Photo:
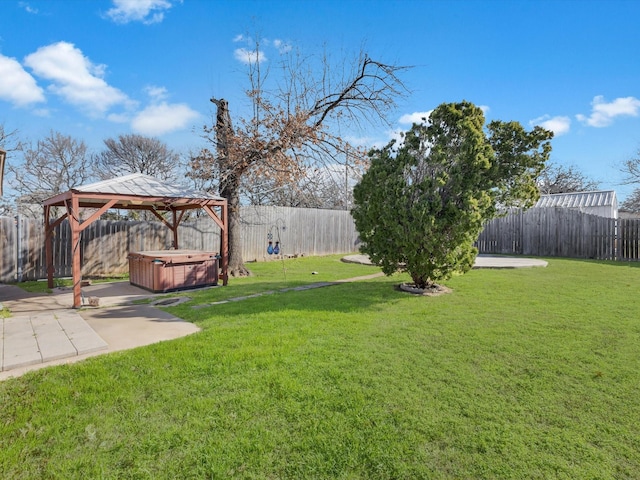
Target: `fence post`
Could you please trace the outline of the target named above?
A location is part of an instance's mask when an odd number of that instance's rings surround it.
[[[21,225],[22,219],[19,213],[15,216],[16,234],[16,282],[22,282],[23,278],[23,269],[22,240],[22,230]]]

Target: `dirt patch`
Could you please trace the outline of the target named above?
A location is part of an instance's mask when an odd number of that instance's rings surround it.
[[[405,292],[415,295],[432,297],[433,296],[437,296],[445,294],[451,293],[454,291],[448,287],[442,285],[434,284],[432,286],[425,288],[420,288],[416,287],[414,283],[403,283],[398,285],[398,289]]]

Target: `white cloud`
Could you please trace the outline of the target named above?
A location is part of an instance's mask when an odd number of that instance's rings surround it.
[[[18,3],[19,7],[23,8],[27,13],[34,14],[38,14],[39,10],[36,8],[32,7],[29,3],[22,1]]]
[[[241,47],[234,50],[234,58],[244,64],[253,64],[262,63],[268,61],[267,52],[277,51],[278,54],[285,54],[289,52],[293,49],[292,45],[283,40],[279,39],[271,40],[267,38],[260,38],[258,42],[249,36],[238,34],[233,39],[233,43],[243,43],[247,45],[246,47]]]
[[[262,51],[255,52],[255,50],[251,50],[243,48],[239,48],[234,51],[234,55],[236,59],[242,63],[246,64],[250,64],[261,63],[267,60],[266,54]]]
[[[16,59],[4,56],[0,54],[0,99],[6,100],[17,106],[25,106],[31,104],[45,101],[44,92],[37,84],[35,80],[29,73],[24,70],[22,66]]]
[[[421,124],[428,120],[433,110],[419,112],[415,112],[408,114],[404,114],[399,118],[398,123],[402,125],[406,125]],[[488,106],[481,105],[477,107],[483,111],[485,116],[490,109]]]
[[[136,115],[131,124],[133,129],[139,133],[147,135],[159,135],[186,128],[187,124],[200,116],[197,112],[193,110],[185,104],[167,104],[165,101],[160,103],[151,105]]]
[[[105,65],[95,65],[77,48],[73,44],[65,42],[59,42],[40,48],[25,58],[25,64],[30,67],[37,76],[44,78],[53,82],[49,89],[71,103],[84,109],[92,115],[100,115],[116,105],[125,105],[129,106],[133,103],[123,92],[107,84],[102,77],[105,72]]]
[[[388,132],[389,138],[390,140],[394,140],[396,141],[396,145],[401,145],[404,141],[404,135],[406,132],[400,129],[395,129],[397,130],[390,131]]]
[[[145,90],[151,99],[156,101],[165,99],[168,95],[167,89],[165,87],[161,87],[153,85],[146,86]]]
[[[275,39],[273,43],[274,47],[277,49],[280,54],[283,54],[288,52],[292,50],[292,46],[290,44],[279,39]]]
[[[420,124],[426,121],[424,119],[428,119],[433,110],[431,110],[424,112],[416,112],[409,114],[402,115],[398,121],[402,125],[406,124],[410,125],[414,124]]]
[[[125,24],[134,21],[140,21],[145,24],[159,23],[163,20],[165,11],[172,7],[171,1],[167,0],[113,0],[114,7],[110,9],[105,14],[116,23]]]
[[[366,136],[357,137],[355,136],[346,136],[345,139],[349,144],[358,147],[363,147],[368,148],[375,140],[374,138]]]
[[[555,136],[559,136],[569,132],[570,128],[571,122],[570,118],[566,116],[558,116],[552,117],[548,115],[544,115],[530,121],[529,124],[531,126],[535,126],[537,125],[554,132]]]
[[[589,117],[581,114],[575,116],[578,120],[592,127],[605,127],[609,125],[614,121],[615,117],[622,116],[638,116],[640,112],[640,100],[634,97],[630,97],[618,98],[608,103],[605,101],[603,96],[595,96],[592,102],[592,111]]]
[[[125,113],[113,113],[108,115],[107,114],[107,119],[112,122],[115,123],[127,123],[131,121],[131,116]]]

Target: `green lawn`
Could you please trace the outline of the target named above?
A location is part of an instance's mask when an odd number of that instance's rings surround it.
[[[203,332],[177,340],[94,358],[73,365],[46,369],[0,383],[0,478],[277,478],[395,478],[474,479],[478,478],[599,479],[640,478],[640,338],[639,265],[549,259],[549,267],[517,270],[477,270],[446,282],[455,292],[439,297],[414,297],[392,288],[406,277],[381,278],[311,290],[281,293],[195,309],[190,306],[271,289],[266,287],[362,275],[376,269],[342,264],[332,257],[297,260],[284,279],[282,263],[252,264],[256,277],[231,281],[229,287],[191,293],[195,300],[167,310],[200,326]]]
[[[13,284],[28,292],[35,293],[52,293],[51,289],[48,288],[48,282],[45,280],[39,280],[37,281],[27,281],[15,283]],[[104,277],[89,278],[93,284],[118,281],[128,280],[128,274],[124,275]],[[54,287],[69,287],[73,286],[73,280],[69,278],[54,278]]]

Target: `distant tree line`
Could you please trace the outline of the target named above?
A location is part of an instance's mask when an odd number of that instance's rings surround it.
[[[174,183],[217,193],[219,185],[212,180],[210,171],[208,182],[202,180],[193,170],[196,166],[193,161],[194,156],[181,154],[169,147],[160,139],[134,134],[126,134],[104,140],[104,149],[93,153],[83,140],[52,130],[44,138],[34,141],[20,140],[18,130],[6,130],[4,124],[0,123],[0,147],[8,152],[4,178],[6,184],[14,193],[5,188],[5,196],[0,199],[0,215],[15,215],[15,203],[26,205],[38,206],[47,198],[84,184],[134,173],[141,173]],[[334,209],[347,209],[352,202],[352,188],[359,175],[358,167],[345,165],[342,169],[317,167],[310,175],[288,183],[279,181],[279,185],[256,173],[247,176],[242,193],[243,203],[249,204]],[[138,219],[140,212],[126,211],[123,217],[113,212],[108,212],[105,217]]]

